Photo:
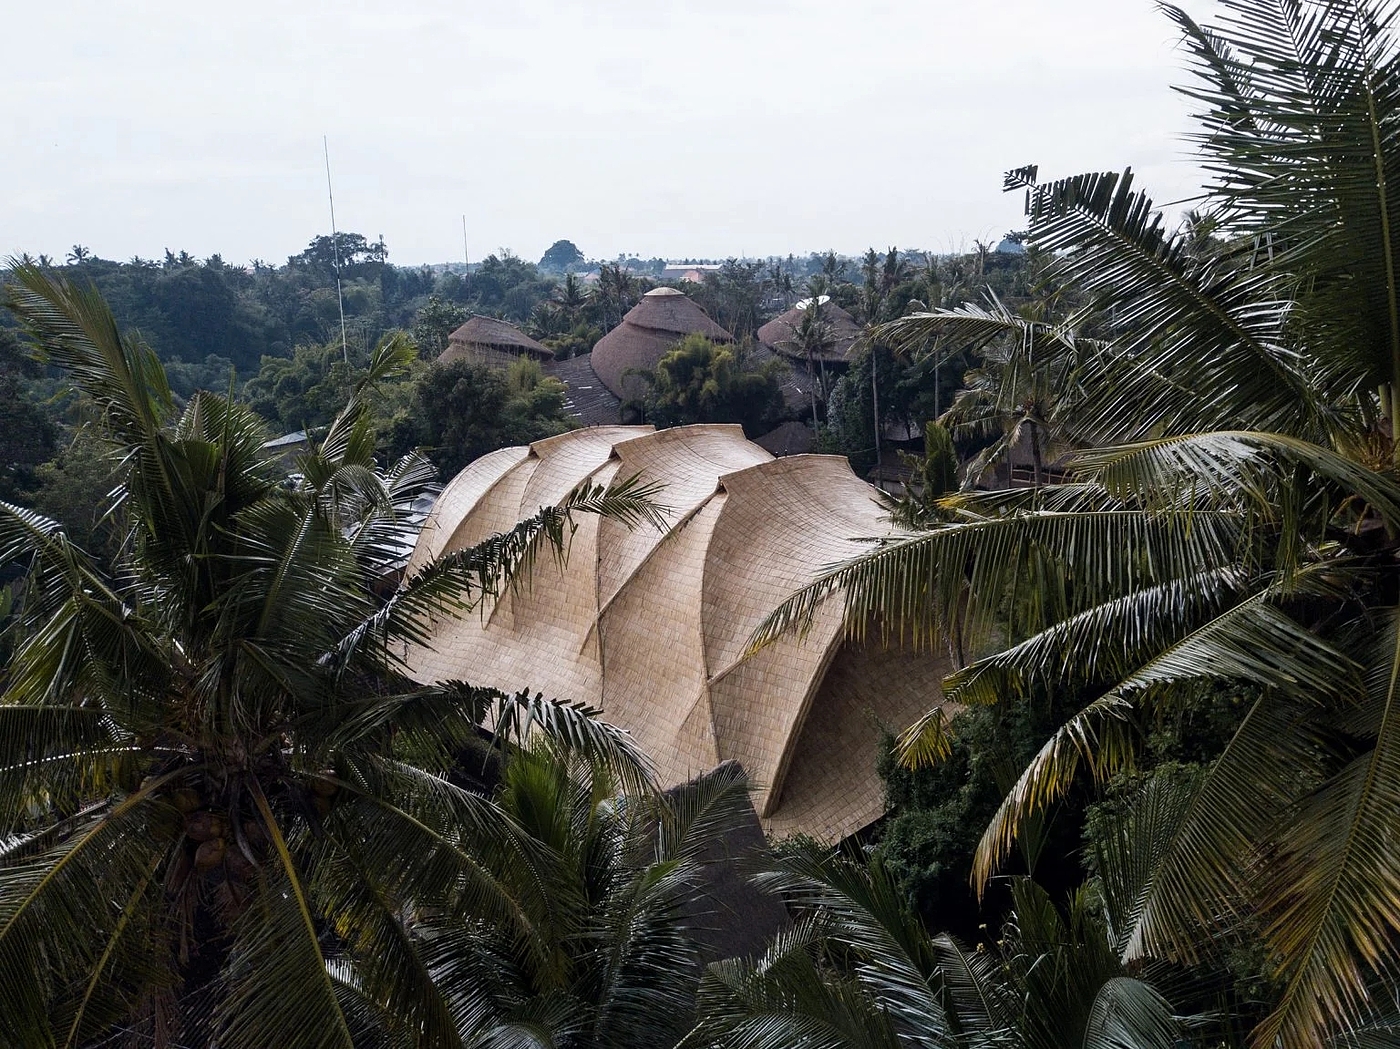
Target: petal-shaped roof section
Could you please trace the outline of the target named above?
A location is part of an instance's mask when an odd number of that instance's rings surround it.
[[[758,789],[755,805],[769,830],[842,837],[878,818],[884,805],[876,768],[879,727],[902,728],[936,700],[947,663],[934,657],[855,647],[842,641],[840,596],[822,606],[811,629],[749,654],[747,639],[773,608],[825,566],[865,549],[864,539],[891,531],[873,488],[853,476],[844,458],[806,455],[776,459],[744,438],[738,426],[704,425],[653,431],[646,427],[603,427],[573,432],[518,449],[503,449],[474,462],[447,487],[421,537],[409,572],[443,552],[463,548],[559,499],[578,483],[633,476],[666,483],[660,499],[671,509],[666,527],[625,528],[615,522],[581,517],[565,562],[539,565],[530,586],[502,595],[494,607],[433,622],[431,647],[409,651],[410,672],[421,682],[453,678],[510,689],[527,688],[600,708],[607,719],[631,731],[653,758],[666,785],[681,783],[727,759],[740,760]]]

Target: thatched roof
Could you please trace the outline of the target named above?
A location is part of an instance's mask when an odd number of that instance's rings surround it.
[[[748,367],[762,367],[772,360],[779,360],[785,366],[779,371],[778,380],[785,408],[789,412],[803,412],[810,403],[811,391],[815,381],[804,371],[791,367],[788,361],[776,354],[768,347],[760,343],[754,343],[749,346],[744,360]]]
[[[445,364],[468,355],[472,346],[478,346],[520,354],[527,354],[541,360],[553,360],[554,351],[531,338],[519,329],[502,320],[478,315],[472,317],[450,334],[447,348],[438,359]]]
[[[799,421],[787,421],[767,433],[755,439],[756,444],[778,457],[811,452],[815,444],[815,435],[810,425]]]
[[[846,361],[862,330],[849,313],[833,302],[827,301],[821,305],[822,320],[830,327],[833,341],[822,354],[813,353],[813,358],[828,361]],[[807,355],[793,343],[805,312],[805,300],[759,328],[757,334],[758,340],[784,356],[805,360]]]
[[[689,334],[699,333],[716,342],[733,342],[733,336],[710,318],[689,298],[675,289],[663,287],[649,292],[625,315],[622,322],[595,345],[591,356],[594,369],[608,389],[623,400],[640,396],[645,390],[644,384],[625,375],[630,370],[651,370],[671,348]]]
[[[835,840],[868,825],[884,811],[878,772],[879,726],[904,727],[940,696],[939,682],[950,667],[942,657],[844,642],[842,594],[824,601],[806,634],[788,634],[755,654],[747,650],[752,631],[789,594],[832,563],[869,549],[861,538],[890,534],[891,527],[873,489],[855,476],[844,457],[798,455],[776,460],[731,425],[702,425],[654,431],[649,427],[594,427],[490,454],[469,465],[445,489],[419,539],[408,574],[438,555],[473,545],[569,492],[585,478],[599,484],[630,476],[665,483],[663,501],[671,510],[666,528],[627,526],[590,515],[579,519],[566,562],[539,561],[530,586],[507,591],[487,607],[430,621],[431,645],[406,652],[411,675],[422,683],[457,678],[511,690],[525,687],[601,709],[604,718],[630,731],[655,762],[663,785],[675,785],[726,760],[740,761],[757,789],[754,803],[768,834],[804,832]]]

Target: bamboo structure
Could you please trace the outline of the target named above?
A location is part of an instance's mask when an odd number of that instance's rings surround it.
[[[938,700],[946,659],[847,641],[839,595],[825,602],[808,632],[786,636],[753,654],[747,648],[754,629],[782,601],[823,567],[869,548],[862,538],[890,534],[891,527],[873,489],[854,475],[844,457],[799,455],[777,459],[744,438],[739,426],[710,424],[655,431],[645,426],[598,426],[491,453],[469,465],[446,487],[419,538],[408,572],[443,553],[471,546],[565,495],[585,478],[599,484],[633,476],[667,485],[659,499],[671,509],[665,529],[582,517],[564,562],[542,562],[528,585],[506,593],[487,608],[430,622],[431,645],[407,652],[409,671],[419,681],[458,679],[510,689],[527,688],[599,708],[607,720],[630,731],[654,759],[664,786],[681,783],[727,760],[739,760],[756,786],[755,807],[771,835],[801,832],[839,840],[881,816],[884,803],[876,766],[880,729],[899,730]]]

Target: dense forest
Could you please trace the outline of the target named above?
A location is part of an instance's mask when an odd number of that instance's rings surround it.
[[[553,266],[548,253],[538,266],[503,251],[461,273],[394,266],[383,243],[350,233],[317,238],[280,268],[257,262],[245,268],[168,252],[163,261],[109,262],[76,245],[64,261],[21,258],[78,287],[93,287],[110,307],[120,329],[154,350],[176,399],[187,400],[198,390],[235,391],[265,420],[270,436],[327,426],[365,371],[375,346],[394,332],[407,333],[417,358],[400,373],[377,384],[372,413],[380,453],[394,458],[422,446],[447,477],[485,451],[558,433],[569,426],[562,385],[526,367],[507,375],[460,362],[433,367],[451,332],[474,313],[516,322],[563,358],[586,353],[657,281],[623,261],[598,264],[586,281],[575,249]],[[806,294],[827,294],[863,321],[888,320],[932,301],[947,306],[991,295],[1019,303],[1029,288],[1031,268],[1025,254],[996,253],[981,245],[968,255],[938,257],[893,248],[852,260],[829,252],[798,259],[728,260],[697,283],[675,283],[747,345],[760,325]],[[58,372],[37,367],[24,353],[12,320],[0,325],[0,403],[13,418],[26,422],[0,435],[0,497],[19,497],[68,523],[87,541],[100,528],[97,449],[84,436],[87,416],[80,398],[69,397]],[[938,406],[927,364],[877,345],[857,359],[848,378],[835,375],[821,411],[822,443],[866,470],[874,461],[874,417],[869,399],[851,391],[871,388],[872,358],[880,404],[917,430]],[[675,363],[660,372],[649,414],[668,424],[699,421],[746,421],[754,436],[785,418],[773,379],[729,365],[717,376],[711,358],[687,381],[718,384],[726,392],[701,406],[676,396]],[[954,365],[939,374],[942,403],[948,404],[960,376]],[[738,393],[757,382],[761,393]]]

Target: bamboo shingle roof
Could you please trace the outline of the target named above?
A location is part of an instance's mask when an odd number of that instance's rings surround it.
[[[543,367],[544,373],[564,383],[567,393],[564,408],[568,414],[586,426],[619,423],[621,419],[621,401],[601,381],[592,367],[591,354],[546,363]]]
[[[527,688],[601,709],[604,718],[630,731],[657,764],[663,786],[676,785],[727,760],[739,760],[756,786],[755,805],[768,834],[804,832],[835,840],[868,825],[884,811],[876,765],[880,727],[902,729],[936,700],[948,663],[934,656],[858,646],[844,640],[840,595],[825,601],[808,633],[787,635],[755,654],[748,651],[749,636],[775,607],[825,566],[869,548],[861,539],[892,532],[874,490],[854,475],[842,457],[799,455],[775,459],[732,425],[709,424],[654,431],[649,427],[599,426],[492,453],[469,465],[446,487],[419,538],[408,572],[445,552],[470,546],[563,496],[584,479],[600,483],[635,475],[666,484],[660,498],[671,510],[666,528],[627,528],[615,522],[581,517],[565,564],[541,562],[529,587],[506,593],[486,609],[430,622],[431,645],[406,653],[411,674],[420,681],[459,679],[510,689]]]
[[[543,361],[553,360],[554,352],[509,323],[498,319],[478,315],[470,318],[449,335],[448,346],[438,359],[445,364],[484,349],[511,354],[516,356],[527,355]]]
[[[595,344],[591,356],[593,368],[604,384],[613,394],[625,401],[645,393],[645,386],[634,377],[628,377],[627,372],[633,370],[650,371],[671,348],[688,335],[697,333],[717,342],[733,342],[733,335],[712,320],[699,306],[681,292],[666,286],[649,291],[624,317],[621,323]]]

